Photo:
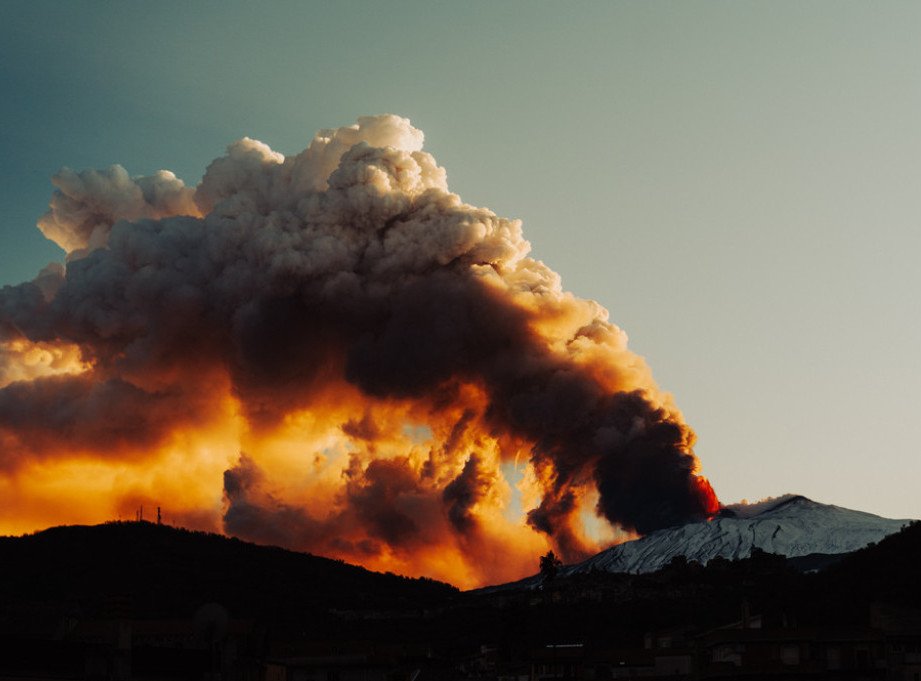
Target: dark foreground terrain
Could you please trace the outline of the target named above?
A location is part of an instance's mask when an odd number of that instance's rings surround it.
[[[531,680],[563,678],[788,678],[921,679],[921,523],[815,572],[802,573],[783,557],[762,553],[741,561],[712,560],[706,567],[679,559],[649,575],[594,573],[566,579],[549,578],[537,587],[465,592],[435,581],[380,574],[332,560],[144,522],[53,529],[25,537],[0,539],[0,678],[221,679],[248,681],[422,681],[426,678]],[[831,562],[817,555],[814,566]]]

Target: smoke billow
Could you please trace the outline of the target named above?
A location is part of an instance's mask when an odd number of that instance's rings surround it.
[[[582,523],[585,511],[595,512],[615,528],[639,533],[712,515],[717,503],[693,453],[694,435],[602,307],[562,291],[559,276],[528,255],[520,223],[468,205],[448,191],[445,173],[422,148],[423,134],[399,116],[362,117],[357,125],[319,132],[305,151],[288,158],[247,137],[231,145],[193,189],[167,171],[131,178],[123,168],[57,174],[51,206],[38,227],[67,252],[66,267],[52,264],[30,282],[0,290],[0,487],[21,530],[45,522],[107,519],[130,503],[160,504],[174,521],[361,562],[369,567],[425,574],[471,586],[535,571],[535,557],[550,547],[572,561],[600,547]],[[73,502],[45,506],[50,495]]]

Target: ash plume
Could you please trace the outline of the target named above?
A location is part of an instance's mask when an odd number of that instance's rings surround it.
[[[529,254],[520,223],[463,203],[447,186],[445,171],[422,149],[423,135],[404,118],[374,115],[347,127],[319,132],[304,152],[287,157],[248,137],[231,145],[193,189],[167,171],[134,179],[120,166],[78,173],[65,169],[52,179],[58,188],[38,227],[67,252],[66,267],[51,264],[32,281],[0,290],[0,480],[22,500],[41,497],[57,469],[75,479],[68,493],[79,496],[98,467],[129,467],[133,497],[169,498],[176,515],[242,537],[343,557],[376,568],[427,574],[470,585],[532,573],[535,557],[550,547],[572,561],[600,548],[582,525],[581,513],[593,510],[615,527],[642,533],[714,514],[718,505],[692,451],[694,434],[601,306],[563,291],[559,276]],[[508,509],[513,496],[506,473],[522,466],[526,524]],[[115,489],[79,511],[90,518],[118,508],[121,491]]]

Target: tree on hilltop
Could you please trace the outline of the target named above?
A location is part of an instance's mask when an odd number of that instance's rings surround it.
[[[551,550],[540,558],[540,574],[543,576],[544,580],[552,580],[557,574],[559,569],[562,565],[562,561]]]

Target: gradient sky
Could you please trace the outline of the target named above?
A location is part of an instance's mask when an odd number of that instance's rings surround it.
[[[449,185],[467,202],[522,221],[534,255],[562,275],[565,289],[603,303],[699,435],[696,452],[723,502],[791,493],[892,517],[921,517],[921,460],[918,441],[921,328],[919,293],[921,141],[921,5],[915,2],[602,2],[592,3],[490,2],[64,3],[33,1],[0,3],[0,286],[32,279],[43,265],[64,255],[34,227],[53,190],[49,177],[64,165],[79,170],[121,164],[133,175],[169,168],[192,186],[228,143],[251,136],[286,154],[303,150],[317,129],[352,124],[358,116],[385,112],[406,116],[427,135],[425,148],[447,169]]]

